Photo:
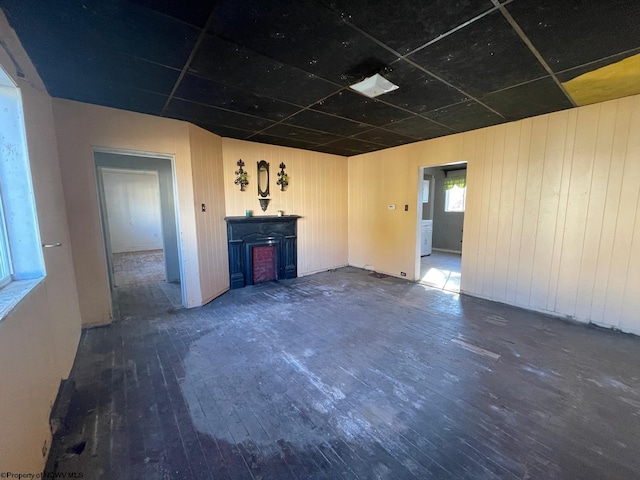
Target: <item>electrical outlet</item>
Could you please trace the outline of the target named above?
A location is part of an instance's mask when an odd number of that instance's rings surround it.
[[[400,272],[402,277],[406,277],[406,272]]]

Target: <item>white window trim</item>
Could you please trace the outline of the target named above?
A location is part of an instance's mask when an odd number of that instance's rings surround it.
[[[0,289],[4,287],[13,281],[13,269],[9,244],[4,213],[1,191],[0,192]]]

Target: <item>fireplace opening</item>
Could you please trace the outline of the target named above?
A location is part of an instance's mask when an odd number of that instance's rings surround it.
[[[275,245],[261,245],[251,247],[252,273],[252,279],[254,284],[277,280],[276,253],[276,249]]]
[[[229,263],[230,288],[240,288],[257,283],[276,280],[297,278],[297,220],[300,216],[294,215],[279,216],[266,216],[250,217],[226,217]]]

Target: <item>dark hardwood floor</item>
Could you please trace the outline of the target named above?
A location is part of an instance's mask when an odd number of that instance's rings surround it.
[[[121,320],[110,326],[85,331],[70,379],[64,384],[53,414],[58,425],[49,459],[47,471],[78,472],[91,479],[480,479],[631,479],[640,477],[640,338],[565,321],[392,278],[381,278],[351,267],[336,271],[230,291],[204,308],[175,311],[156,284],[129,286],[119,292]]]

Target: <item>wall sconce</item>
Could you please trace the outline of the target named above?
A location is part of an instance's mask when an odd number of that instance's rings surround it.
[[[233,184],[240,185],[240,191],[245,191],[245,188],[248,183],[248,176],[246,171],[244,171],[243,166],[246,164],[240,159],[237,163],[239,168],[235,172],[236,178]]]
[[[286,166],[283,162],[278,167],[282,170],[277,174],[278,178],[276,184],[280,186],[280,190],[283,191],[287,188],[289,182],[288,181],[288,175],[285,171]]]

